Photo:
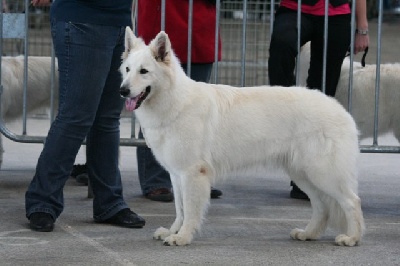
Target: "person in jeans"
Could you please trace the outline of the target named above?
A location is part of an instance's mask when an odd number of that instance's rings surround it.
[[[193,2],[193,26],[192,30],[191,63],[190,77],[196,81],[209,82],[213,65],[215,54],[215,37],[216,11],[215,0],[199,0]],[[151,150],[147,147],[137,147],[137,153],[138,171],[141,188],[145,197],[151,200],[162,201],[168,202],[173,200],[172,187],[169,174],[156,160]],[[189,1],[170,0],[166,1],[165,12],[165,30],[171,41],[173,49],[180,61],[184,70],[187,72],[188,52],[188,27]],[[137,24],[138,36],[143,38],[147,44],[158,34],[161,29],[161,0],[138,0],[138,19]],[[216,188],[211,188],[211,198],[217,198],[221,196],[222,192]],[[221,45],[219,45],[219,60],[221,57]],[[143,138],[141,130],[138,137]]]
[[[297,53],[297,0],[282,0],[275,16],[269,52],[268,70],[270,85],[291,86],[295,85],[295,79],[294,72]],[[336,87],[340,76],[341,67],[345,56],[349,48],[351,39],[351,13],[349,0],[329,0],[328,15],[328,32],[327,47],[326,80],[325,86],[327,95],[334,97],[336,91]],[[311,50],[310,67],[308,71],[307,88],[322,90],[322,83],[324,31],[325,0],[303,0],[301,3],[301,24],[300,47],[310,40],[311,44]],[[369,43],[368,30],[368,24],[366,12],[366,0],[356,0],[356,26],[354,52],[357,53],[365,50]],[[292,182],[293,189],[290,194],[291,198],[305,199],[309,197]]]
[[[131,210],[124,199],[118,160],[120,133],[119,122],[123,101],[119,94],[121,79],[119,69],[124,48],[124,35],[126,26],[131,25],[131,1],[123,0],[99,0],[93,1],[55,0],[50,9],[51,32],[59,70],[59,108],[57,116],[50,128],[42,151],[38,160],[35,174],[25,195],[26,215],[30,222],[30,229],[38,231],[52,231],[56,220],[62,212],[64,207],[63,188],[69,176],[77,154],[85,138],[87,143],[87,163],[90,182],[94,193],[93,206],[93,217],[96,222],[131,228],[142,228],[145,224],[145,220]],[[33,0],[33,4],[42,4],[43,0]]]

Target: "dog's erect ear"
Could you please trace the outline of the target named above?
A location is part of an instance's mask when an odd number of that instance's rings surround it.
[[[142,39],[136,37],[130,27],[128,26],[125,31],[125,50],[122,56],[122,59],[125,59],[131,51],[135,49],[140,45],[144,44],[142,40]]]
[[[149,45],[154,57],[156,60],[161,62],[168,63],[170,62],[171,54],[171,44],[168,35],[163,31],[161,31],[152,41]]]

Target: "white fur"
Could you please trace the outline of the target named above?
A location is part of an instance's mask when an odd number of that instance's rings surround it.
[[[364,67],[358,62],[353,62],[353,74],[352,115],[355,120],[361,134],[361,138],[373,137],[375,106],[376,64],[369,64]],[[400,81],[400,63],[388,64],[380,64],[380,84],[379,101],[378,124],[378,134],[393,133],[397,140],[400,141],[400,107],[399,103],[400,99],[400,91],[399,87]],[[348,108],[348,96],[350,65],[350,59],[346,57],[343,63],[335,97],[345,108]],[[310,46],[308,42],[301,48],[300,63],[300,85],[306,86],[307,71],[309,67],[310,53]]]
[[[236,88],[224,85],[216,85],[193,81],[186,76],[172,50],[168,36],[163,31],[147,46],[127,28],[126,33],[126,51],[123,56],[123,62],[120,69],[123,75],[121,94],[133,98],[150,86],[152,91],[139,108],[135,110],[135,114],[144,132],[146,141],[157,159],[171,175],[175,199],[176,219],[169,229],[159,228],[154,234],[154,239],[162,239],[166,245],[185,245],[191,243],[195,232],[199,230],[209,203],[210,186],[215,179],[245,172],[253,174],[272,166],[282,167],[301,189],[309,195],[313,210],[311,220],[305,229],[295,229],[289,234],[293,239],[304,240],[317,239],[325,230],[328,224],[341,230],[335,241],[338,245],[353,246],[359,243],[364,229],[363,217],[359,198],[357,194],[357,173],[356,160],[359,155],[357,130],[353,119],[340,104],[320,92],[298,87],[270,87]]]
[[[22,115],[23,105],[23,91],[24,69],[24,56],[10,57],[6,56],[1,58],[2,62],[2,70],[1,83],[3,86],[3,91],[1,97],[1,110],[4,121],[9,121],[17,118]],[[49,107],[51,92],[51,57],[42,57],[30,56],[28,59],[28,70],[27,93],[27,105],[26,107],[28,112],[43,107]],[[3,151],[4,153],[1,137],[0,139],[0,167],[3,160]],[[55,80],[56,92],[58,91],[57,70],[56,73]]]

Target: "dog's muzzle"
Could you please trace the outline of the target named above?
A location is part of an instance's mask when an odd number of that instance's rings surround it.
[[[125,87],[121,87],[119,91],[121,96],[121,97],[125,98],[129,96],[130,94],[130,89],[129,89]]]

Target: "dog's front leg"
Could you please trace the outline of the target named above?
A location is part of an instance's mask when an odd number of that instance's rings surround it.
[[[178,246],[190,244],[196,231],[200,229],[203,219],[205,213],[209,204],[210,198],[210,190],[211,186],[209,177],[202,173],[199,175],[189,175],[183,176],[181,180],[182,184],[182,189],[181,193],[183,202],[183,223],[178,232],[165,238],[164,245],[176,245]]]
[[[176,213],[176,218],[174,222],[169,229],[162,227],[158,228],[155,232],[153,236],[154,239],[161,240],[166,240],[164,239],[172,234],[177,234],[182,225],[183,221],[183,212],[182,193],[181,182],[178,176],[174,175],[171,174],[171,181],[173,188]]]

